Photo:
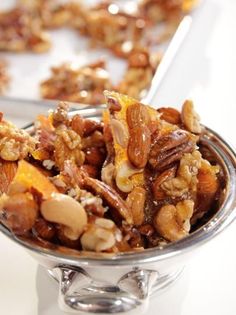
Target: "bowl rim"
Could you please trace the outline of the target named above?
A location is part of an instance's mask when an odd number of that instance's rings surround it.
[[[165,245],[143,250],[139,252],[128,252],[113,254],[102,253],[100,254],[92,254],[84,255],[82,251],[76,251],[77,255],[60,253],[54,250],[41,247],[21,239],[9,231],[4,225],[0,223],[0,231],[9,238],[34,253],[54,261],[56,260],[58,264],[81,265],[86,265],[95,266],[102,265],[106,266],[129,265],[152,263],[169,259],[175,256],[189,252],[204,244],[218,235],[228,226],[233,222],[236,217],[236,211],[233,210],[236,208],[236,152],[231,145],[226,142],[219,134],[207,127],[202,125],[204,131],[201,139],[213,148],[220,158],[228,178],[225,190],[225,197],[220,208],[214,216],[204,225],[186,237],[178,241]],[[84,111],[89,113],[89,117],[97,117],[102,113],[100,109],[96,111],[84,110],[75,110],[73,114]],[[27,128],[33,127],[30,123]]]

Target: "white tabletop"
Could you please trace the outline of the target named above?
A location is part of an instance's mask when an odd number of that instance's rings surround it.
[[[227,139],[236,147],[235,132],[236,104],[236,35],[236,0],[208,0],[194,16],[192,28],[162,84],[155,98],[157,105],[180,106],[184,99],[188,97],[193,98],[197,110],[202,118],[202,122],[218,132]],[[189,262],[182,277],[165,292],[161,294],[157,294],[151,298],[149,308],[145,311],[136,312],[136,314],[181,315],[223,315],[236,315],[236,222],[227,231],[200,249],[196,256]],[[58,315],[63,314],[57,307],[57,285],[36,262],[26,252],[4,236],[0,234],[0,315]]]

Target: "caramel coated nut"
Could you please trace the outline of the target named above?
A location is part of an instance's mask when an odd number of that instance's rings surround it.
[[[76,201],[71,197],[63,194],[54,193],[51,198],[47,200],[42,202],[41,207],[41,213],[44,218],[48,221],[60,224],[64,226],[64,232],[65,236],[72,240],[75,240],[79,238],[87,224],[87,215],[84,209],[81,204]]]
[[[104,154],[99,148],[95,147],[90,147],[92,148],[87,148],[85,151],[85,163],[98,167],[101,167],[103,165],[104,159]]]
[[[180,164],[177,172],[177,176],[173,178],[171,178],[161,183],[161,187],[165,192],[168,195],[174,197],[180,197],[185,193],[189,191],[194,192],[196,192],[197,186],[197,177],[198,171],[201,166],[202,158],[201,160],[201,155],[199,151],[194,151],[192,154],[188,153],[184,154],[180,161]]]
[[[132,191],[128,196],[126,201],[132,212],[133,217],[133,221],[135,225],[140,225],[143,223],[144,219],[144,208],[146,197],[146,191],[144,188],[140,187],[135,187]]]
[[[143,169],[140,169],[133,167],[129,161],[125,160],[117,167],[115,180],[116,182],[117,187],[123,192],[130,193],[133,188],[133,184],[131,180],[132,175],[137,174],[143,171]]]
[[[99,252],[109,249],[115,245],[116,241],[115,235],[114,231],[115,225],[112,220],[107,219],[100,218],[96,219],[95,224],[91,224],[90,226],[82,236],[81,239],[81,243],[84,250],[87,250]]]
[[[121,147],[126,148],[128,144],[129,133],[128,132],[127,128],[124,124],[124,123],[116,119],[111,119],[111,126],[113,134],[114,139],[116,143],[118,143]]]
[[[38,215],[38,206],[31,193],[28,192],[24,193],[18,193],[10,196],[10,197],[3,194],[0,199],[0,210],[4,211],[6,219],[6,225],[15,233],[19,235],[24,234],[31,229],[34,225]]]
[[[184,153],[192,152],[195,147],[195,141],[191,139],[190,134],[186,131],[179,129],[180,130],[175,130],[160,138],[155,142],[150,152],[149,163],[154,169],[159,170],[171,164],[172,163],[181,159]]]
[[[169,107],[158,108],[158,112],[161,113],[161,119],[162,119],[168,122],[168,123],[175,124],[177,125],[181,123],[181,117],[179,111],[173,108]]]
[[[34,229],[37,235],[46,240],[50,240],[54,237],[56,233],[56,229],[53,225],[53,224],[48,222],[42,218],[40,218],[42,217],[38,218],[36,222],[35,221]]]
[[[189,100],[186,100],[183,105],[181,114],[182,120],[187,130],[188,130],[193,133],[198,134],[202,133],[201,132],[200,118],[198,114],[196,113],[194,109],[193,102]]]
[[[149,130],[147,126],[143,125],[132,128],[130,131],[130,135],[128,147],[128,152],[127,150],[129,160],[135,167],[140,168],[144,168],[146,165],[148,160],[148,156],[150,151],[151,145],[151,135]]]
[[[132,216],[128,207],[125,202],[115,190],[101,181],[91,178],[87,176],[84,176],[84,183],[86,188],[89,188],[93,190],[97,195],[101,196],[102,199],[105,199],[106,203],[114,210],[118,212],[120,216],[126,220],[128,224],[132,224],[133,223]]]
[[[0,158],[7,161],[17,161],[18,159],[22,159],[26,158],[28,154],[32,152],[35,148],[35,146],[36,142],[34,138],[29,135],[26,131],[17,128],[17,127],[10,123],[1,120],[0,125]]]
[[[113,163],[110,163],[108,164],[102,168],[101,175],[101,177],[102,181],[111,186],[113,186],[113,180],[115,176],[115,167]]]
[[[130,129],[135,128],[133,127],[138,127],[143,124],[146,125],[148,125],[150,119],[148,111],[145,105],[144,105],[140,103],[136,103],[131,105],[127,108],[126,114],[127,122]]]
[[[190,225],[189,221],[193,214],[194,202],[191,200],[186,200],[179,202],[176,206],[172,205],[166,205],[161,208],[158,212],[156,216],[154,221],[156,229],[161,236],[170,241],[176,241],[183,238],[183,237],[187,236],[190,229]]]
[[[197,188],[198,194],[211,196],[215,194],[217,191],[219,187],[219,183],[216,175],[219,171],[219,168],[217,167],[212,166],[207,160],[202,160],[201,167],[199,170],[197,177],[198,181]]]
[[[152,188],[153,194],[156,200],[166,199],[166,195],[164,191],[161,186],[161,184],[165,182],[174,178],[176,173],[177,167],[176,165],[175,165],[164,171],[157,177],[153,183]]]

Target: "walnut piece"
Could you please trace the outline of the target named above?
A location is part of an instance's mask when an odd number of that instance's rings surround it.
[[[197,188],[197,177],[198,171],[201,166],[201,155],[199,151],[195,151],[192,153],[193,154],[189,153],[184,154],[180,161],[180,163],[179,167],[177,171],[177,176],[171,179],[165,181],[161,184],[161,188],[163,189],[166,194],[172,197],[181,197],[181,196],[189,191],[194,192],[196,192]]]
[[[12,124],[1,120],[0,125],[0,156],[3,160],[12,161],[17,161],[17,160],[26,158],[29,153],[32,153],[35,148],[36,142],[36,140],[32,137],[25,131],[21,129],[19,129]]]
[[[85,159],[85,155],[83,151],[81,149],[82,145],[81,144],[81,138],[76,132],[71,129],[67,129],[63,127],[64,128],[59,128],[56,132],[57,137],[54,144],[55,148],[54,153],[55,161],[55,165],[61,170],[65,169],[64,168],[64,161],[69,160],[73,162],[77,165],[79,166],[83,164]]]
[[[178,202],[176,206],[172,205],[166,205],[161,208],[158,212],[154,220],[155,222],[155,226],[157,230],[160,234],[162,236],[166,239],[170,241],[176,241],[188,235],[190,228],[190,219],[193,214],[194,202],[191,200],[183,200],[185,201]]]

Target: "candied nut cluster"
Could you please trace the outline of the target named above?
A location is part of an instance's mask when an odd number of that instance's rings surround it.
[[[10,11],[4,12],[0,12],[0,51],[8,51],[19,52],[29,50],[38,53],[44,52],[49,50],[50,46],[49,34],[45,32],[42,27],[41,20],[30,10],[26,8],[20,6],[15,8]]]
[[[144,16],[149,19],[153,22],[159,22],[167,20],[175,20],[180,18],[185,13],[189,11],[193,8],[196,3],[196,0],[168,0],[170,1],[162,0],[141,0],[140,3],[140,9]]]
[[[117,91],[123,94],[126,94],[138,99],[140,99],[146,94],[147,90],[151,83],[153,76],[161,58],[158,54],[158,60],[152,61],[152,56],[147,50],[141,49],[135,49],[130,52],[127,60],[128,62],[128,67],[125,73],[123,78],[116,88]]]
[[[90,8],[85,17],[85,27],[78,27],[79,31],[83,34],[89,37],[93,46],[98,45],[109,48],[114,53],[121,57],[126,57],[129,53],[140,41],[145,28],[147,22],[139,15],[138,11],[134,14],[130,14],[124,11],[116,4],[109,1],[107,2],[103,2]]]
[[[29,153],[33,152],[36,142],[34,138],[33,138],[26,132],[17,128],[12,124],[1,119],[0,124],[0,158],[7,161],[16,161],[20,159],[23,159],[27,157]]]
[[[199,118],[194,110],[192,102],[186,100],[181,112],[169,107],[157,110],[126,95],[105,91],[107,105],[101,122],[85,119],[77,113],[73,115],[68,114],[69,106],[62,101],[55,110],[50,112],[48,116],[38,116],[35,123],[35,131],[32,137],[23,130],[19,130],[1,117],[0,128],[0,221],[19,237],[27,238],[43,245],[66,252],[70,248],[84,252],[100,252],[113,253],[142,250],[157,246],[162,247],[171,242],[177,241],[187,236],[212,216],[217,209],[220,196],[224,189],[222,178],[223,170],[217,160],[201,143],[202,128],[199,123]],[[210,156],[210,162],[203,157]]]
[[[105,69],[105,63],[101,61],[95,64],[91,64],[80,68],[79,67],[75,67],[71,64],[63,64],[60,66],[51,68],[51,77],[45,81],[41,82],[41,94],[43,98],[50,99],[67,100],[67,101],[83,103],[94,105],[104,103],[103,91],[107,89],[111,89],[112,86],[110,81],[108,72]]]
[[[150,85],[155,71],[159,64],[163,54],[152,49],[168,40],[174,33],[182,17],[193,8],[195,0],[142,0],[133,5],[129,6],[109,0],[99,2],[91,6],[86,3],[73,1],[47,0],[18,0],[14,8],[5,12],[0,12],[0,51],[7,51],[16,52],[29,51],[39,53],[47,52],[51,48],[51,43],[49,31],[55,28],[66,27],[76,31],[81,35],[89,38],[91,47],[104,47],[110,50],[112,54],[125,59],[127,63],[127,68],[121,80],[116,86],[112,86],[109,76],[105,69],[105,64],[99,62],[79,68],[67,63],[62,64],[51,68],[51,76],[40,83],[40,93],[42,98],[69,101],[95,105],[104,103],[103,90],[112,89],[120,93],[129,95],[140,100],[145,96]],[[9,82],[9,78],[6,73],[5,66],[0,63],[0,94],[3,93]],[[187,108],[184,115],[188,121],[187,124],[194,124],[198,121],[196,116],[190,123],[188,116],[190,109]],[[153,31],[159,22],[166,23],[157,34]],[[200,127],[193,125],[194,129]]]

